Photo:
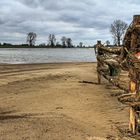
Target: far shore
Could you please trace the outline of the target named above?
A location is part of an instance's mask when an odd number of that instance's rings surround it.
[[[0,48],[46,48],[51,49],[49,48],[54,49],[58,48],[63,49],[69,49],[73,48],[76,49],[80,48],[81,49],[93,48],[95,47],[60,47],[54,46],[56,47],[46,46],[29,46],[15,45],[0,45]]]

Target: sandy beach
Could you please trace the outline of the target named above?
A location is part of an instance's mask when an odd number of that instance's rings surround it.
[[[120,103],[115,96],[118,92],[123,92],[113,86],[104,79],[101,85],[97,85],[96,63],[59,63],[57,64],[50,64],[6,65],[0,65],[0,140],[102,140],[106,139],[113,140],[126,140],[127,138],[123,133],[128,127],[129,116],[128,107]]]

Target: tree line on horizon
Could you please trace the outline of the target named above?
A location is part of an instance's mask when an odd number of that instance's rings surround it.
[[[128,26],[127,23],[126,23],[123,21],[119,19],[120,20],[113,20],[115,21],[111,24],[110,28],[110,32],[112,35],[115,47],[116,46],[121,46],[123,43],[123,38],[125,33]],[[64,35],[61,39],[62,44],[59,44],[59,42],[56,42],[56,38],[54,34],[50,34],[48,38],[48,46],[54,47],[58,46],[59,47],[70,48],[75,46],[72,43],[72,39],[70,38],[66,38]],[[29,33],[28,33],[27,37],[27,41],[29,45],[29,46],[33,46],[35,43],[36,37],[37,37],[36,33],[31,32]],[[81,41],[77,47],[85,47]],[[108,46],[110,45],[110,41],[108,40],[104,43]],[[45,46],[45,44],[41,44],[39,45]]]
[[[49,34],[48,38],[48,42],[47,44],[43,43],[42,43],[38,45],[34,44],[36,43],[37,35],[37,34],[33,32],[29,32],[27,35],[26,42],[26,44],[13,45],[9,43],[6,43],[0,44],[0,46],[14,46],[21,47],[19,46],[24,47],[46,47],[51,48],[49,47],[54,48],[58,48],[56,47],[61,48],[72,48],[77,47],[84,48],[87,46],[83,45],[83,43],[81,42],[78,44],[80,45],[73,45],[72,40],[71,38],[68,38],[64,36],[60,39],[61,41],[61,43],[57,41],[55,35],[53,34]],[[91,47],[93,46],[89,46],[87,47]]]
[[[48,38],[48,44],[47,45],[44,43],[43,43],[38,46],[46,47],[44,46],[53,47],[57,47],[70,48],[75,47],[72,42],[72,39],[70,38],[68,38],[64,36],[61,38],[61,43],[57,42],[56,39],[55,35],[54,34],[50,34]],[[28,46],[35,46],[35,42],[37,37],[37,34],[33,32],[29,32],[27,35],[27,42]],[[81,41],[79,44],[80,45],[75,46],[78,47],[85,47]]]
[[[83,47],[87,47],[81,42],[80,41],[79,45],[73,45],[72,40],[71,38],[68,38],[64,36],[60,39],[61,41],[61,43],[57,41],[56,42],[56,38],[54,34],[50,34],[48,37],[48,42],[47,46],[45,43],[38,44],[40,45],[35,45],[36,40],[37,36],[37,34],[33,32],[29,32],[27,35],[27,39],[26,40],[27,44],[13,45],[14,46],[18,46],[17,47],[21,46],[26,47],[24,46],[29,47],[49,47],[56,48],[54,47],[69,48],[78,47],[82,48]],[[111,46],[115,45],[116,46],[121,46],[123,43],[123,38],[126,31],[128,27],[127,23],[123,22],[125,21],[119,20],[113,20],[115,21],[111,24],[110,28],[110,32],[113,38],[113,44],[114,45],[110,45],[110,41],[108,40],[103,44],[106,44],[106,46]],[[0,42],[0,46],[12,46],[12,45],[13,44],[5,43],[1,44]],[[90,46],[88,47],[92,47],[94,46]]]

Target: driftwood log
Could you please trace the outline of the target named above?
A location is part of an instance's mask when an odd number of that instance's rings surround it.
[[[98,82],[100,85],[101,81],[102,76],[106,79],[115,86],[116,86],[128,93],[118,97],[121,102],[130,106],[130,116],[129,127],[130,131],[134,134],[136,134],[140,133],[140,97],[139,93],[140,75],[140,24],[140,15],[136,15],[133,17],[133,21],[132,23],[128,28],[125,35],[123,42],[123,45],[120,47],[109,47],[102,45],[101,41],[97,41],[97,43],[95,46],[95,51],[97,59],[97,66]],[[115,77],[120,74],[118,73],[120,72],[116,71],[120,69],[124,70],[129,73],[129,86],[127,87],[121,84],[121,83],[118,78]]]

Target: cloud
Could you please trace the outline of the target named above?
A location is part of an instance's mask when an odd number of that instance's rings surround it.
[[[104,41],[108,40],[112,40],[109,30],[110,25],[114,20],[119,19],[123,20],[129,24],[131,21],[134,14],[140,14],[140,10],[139,8],[140,4],[140,0],[129,0],[125,1],[119,0],[85,0],[54,0],[5,0],[0,2],[0,42],[22,43],[26,43],[26,37],[27,33],[31,31],[36,32],[38,36],[37,43],[47,42],[49,33],[52,33],[56,35],[56,37],[60,39],[61,36],[65,36],[73,38],[74,43],[78,44],[78,42],[84,42],[87,44],[95,44],[96,40],[100,39]]]

